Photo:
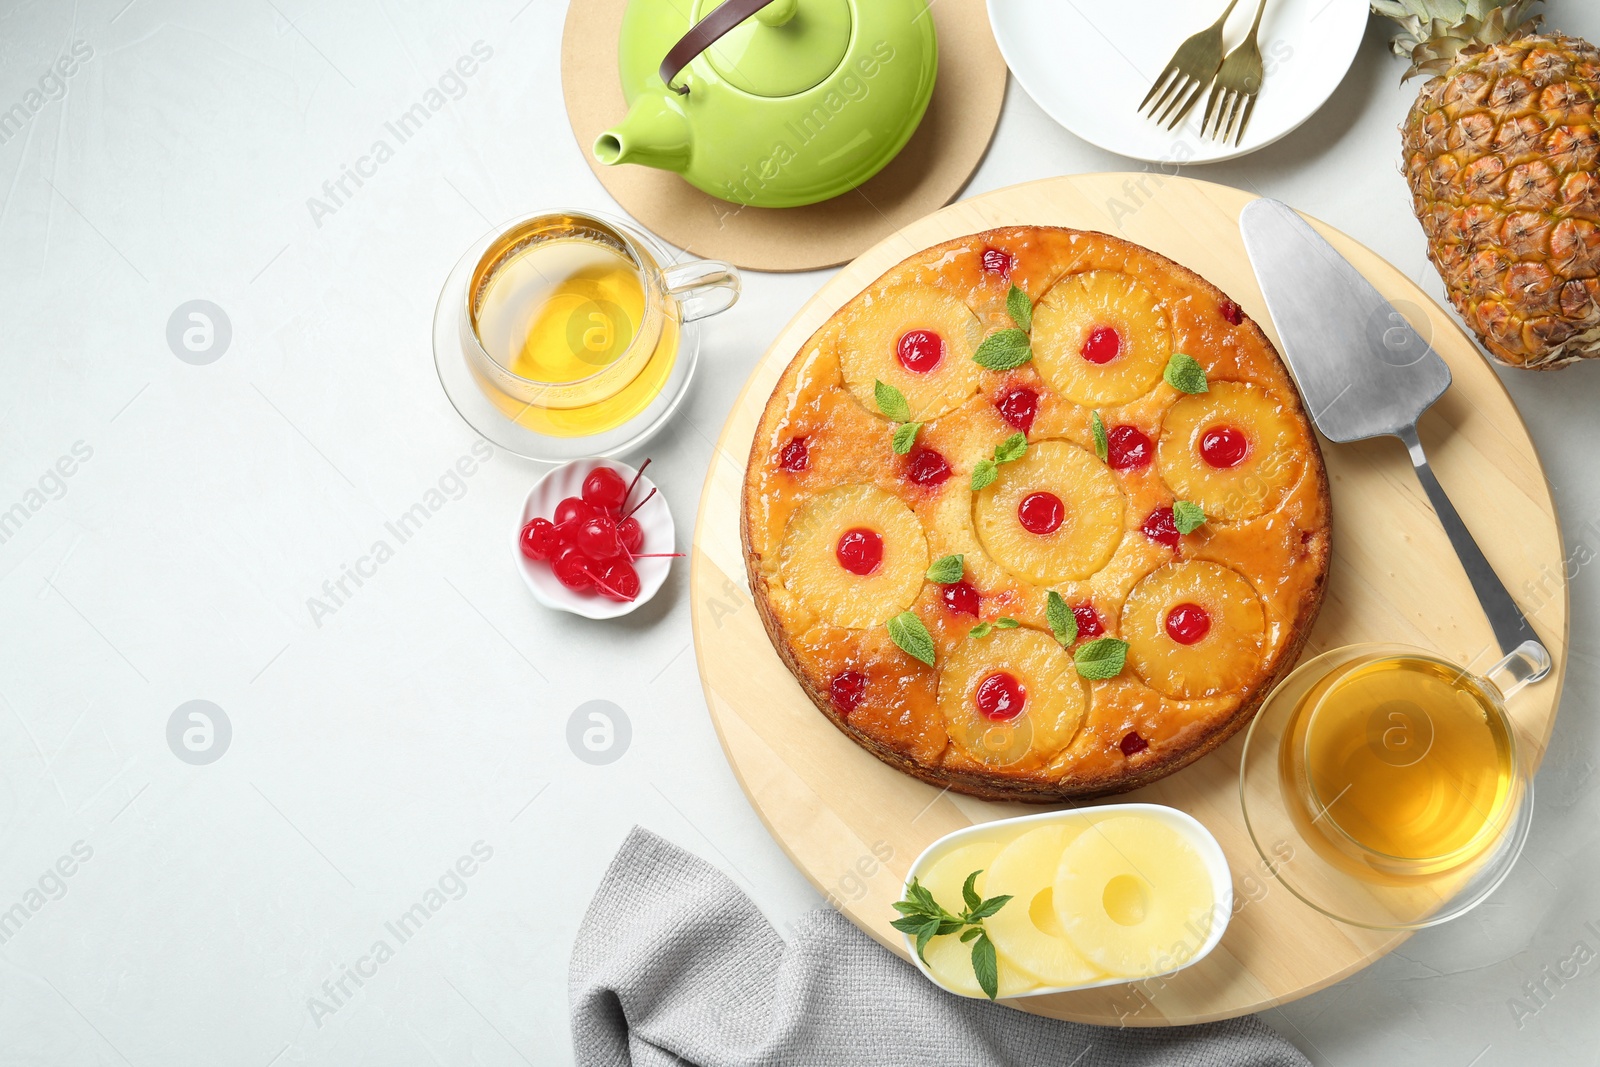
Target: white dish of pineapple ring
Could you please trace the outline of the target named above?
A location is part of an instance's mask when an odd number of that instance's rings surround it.
[[[970,875],[980,871],[972,887],[982,903],[1007,894],[1013,898],[982,920],[983,936],[993,947],[998,998],[1058,993],[1124,983],[1171,973],[1203,959],[1222,939],[1233,910],[1232,877],[1220,844],[1202,824],[1182,811],[1160,805],[1132,803],[1066,810],[984,823],[949,834],[930,845],[912,865],[907,877],[905,900],[913,899],[913,882],[956,920],[974,910],[962,892]],[[970,924],[930,938],[920,954],[910,921],[900,926],[912,961],[935,985],[962,996],[985,998],[973,952],[978,936]]]

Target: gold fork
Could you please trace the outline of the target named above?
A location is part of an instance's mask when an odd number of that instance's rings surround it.
[[[1226,9],[1214,25],[1193,35],[1179,46],[1166,68],[1156,80],[1137,110],[1143,112],[1150,105],[1148,114],[1159,123],[1166,122],[1170,113],[1172,117],[1167,129],[1175,129],[1192,108],[1207,86],[1211,84],[1223,62],[1223,37],[1225,25],[1238,0],[1230,0]]]
[[[1202,137],[1210,126],[1210,136],[1226,143],[1231,134],[1235,148],[1241,142],[1252,113],[1264,79],[1264,68],[1257,37],[1267,0],[1260,0],[1252,26],[1244,42],[1231,52],[1222,63],[1208,100],[1205,117],[1202,123]]]

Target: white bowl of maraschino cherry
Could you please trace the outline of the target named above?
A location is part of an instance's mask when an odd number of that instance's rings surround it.
[[[608,619],[627,614],[654,596],[666,579],[674,553],[675,529],[671,514],[658,489],[643,473],[648,460],[637,470],[614,460],[585,459],[567,463],[551,471],[530,490],[521,512],[514,547],[519,570],[535,598],[543,605],[594,619]]]

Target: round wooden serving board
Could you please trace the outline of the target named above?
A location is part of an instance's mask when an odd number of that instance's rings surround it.
[[[721,435],[702,498],[692,561],[693,624],[704,693],[731,765],[772,834],[822,894],[872,937],[904,956],[902,938],[889,926],[908,865],[933,840],[967,825],[1040,809],[978,801],[919,782],[886,766],[845,737],[810,703],[771,647],[748,593],[739,532],[740,491],[756,424],[781,372],[806,339],[849,299],[905,256],[944,240],[1002,225],[1058,225],[1117,234],[1168,256],[1222,287],[1278,342],[1240,238],[1237,217],[1252,197],[1232,188],[1147,173],[1063,177],[1003,189],[941,209],[873,247],[826,284],[775,340],[749,380]],[[1405,935],[1341,926],[1304,905],[1265,872],[1243,823],[1238,788],[1242,733],[1218,751],[1154,785],[1116,799],[1170,804],[1194,815],[1216,835],[1230,859],[1238,904],[1226,936],[1212,955],[1174,976],[1087,991],[1009,1001],[1016,1008],[1053,1017],[1109,1025],[1181,1025],[1236,1016],[1293,1000],[1353,973],[1396,946]],[[1493,371],[1445,313],[1403,274],[1349,237],[1313,222],[1424,334],[1451,366],[1455,383],[1424,418],[1420,429],[1436,471],[1494,567],[1518,599],[1556,661],[1551,677],[1514,697],[1511,713],[1538,759],[1551,733],[1565,666],[1568,620],[1563,546],[1547,483],[1523,422]],[[1334,499],[1334,554],[1327,597],[1305,655],[1356,641],[1399,641],[1430,648],[1480,670],[1496,659],[1490,628],[1398,441],[1381,439],[1352,445],[1323,444]]]

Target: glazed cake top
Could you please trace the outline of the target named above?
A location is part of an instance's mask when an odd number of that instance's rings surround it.
[[[1263,333],[1212,284],[1146,249],[1100,233],[1016,227],[954,240],[911,256],[838,311],[806,344],[780,380],[758,429],[747,473],[744,534],[753,588],[774,642],[812,699],[857,741],[905,770],[974,791],[1069,796],[1131,786],[1181,766],[1235,730],[1298,651],[1319,602],[1328,559],[1328,495],[1320,456],[1289,375]],[[931,667],[903,649],[886,624],[910,613],[932,641]],[[1104,636],[1126,643],[1123,669],[1078,667],[1084,645]],[[1077,635],[1061,633],[1061,606],[1069,607]]]

